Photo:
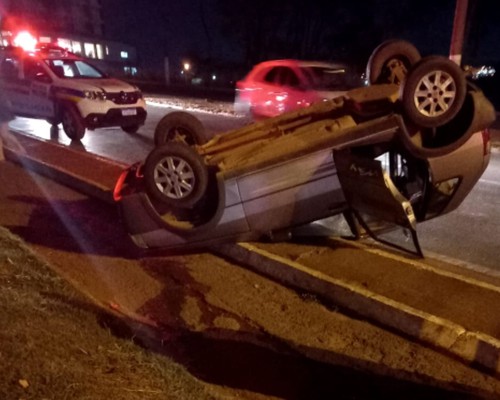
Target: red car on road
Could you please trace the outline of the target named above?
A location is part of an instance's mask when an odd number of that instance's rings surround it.
[[[306,107],[325,99],[331,99],[342,95],[348,90],[361,85],[361,79],[350,71],[345,65],[313,61],[303,61],[290,59],[268,61],[257,64],[248,74],[245,78],[237,82],[234,108],[237,113],[248,115],[256,119],[267,117],[273,117],[287,112]]]

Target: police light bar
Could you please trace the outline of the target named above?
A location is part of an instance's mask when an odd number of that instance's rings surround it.
[[[19,47],[23,48],[26,51],[34,51],[36,47],[37,43],[37,39],[30,33],[27,31],[22,31],[17,34],[13,40],[13,45]]]

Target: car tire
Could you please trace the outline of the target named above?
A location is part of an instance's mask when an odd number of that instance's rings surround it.
[[[61,109],[62,106],[58,103],[55,103],[54,106],[54,116],[46,119],[46,121],[54,127],[54,126],[58,126],[62,122]]]
[[[136,125],[132,125],[122,126],[121,129],[125,132],[131,134],[136,134],[140,127],[138,124],[134,124]]]
[[[156,147],[147,157],[143,169],[144,179],[147,193],[153,199],[167,205],[179,208],[192,208],[205,194],[207,189],[209,177],[207,168],[199,154],[192,148],[182,143],[169,143],[169,144]]]
[[[155,145],[160,146],[168,142],[180,142],[190,146],[203,144],[207,142],[205,130],[201,122],[197,118],[190,114],[185,112],[180,111],[168,114],[161,119],[155,128],[154,137]]]
[[[372,53],[367,64],[366,72],[366,76],[369,84],[375,84],[392,83],[400,85],[404,80],[410,68],[421,59],[421,55],[414,45],[404,40],[390,40],[384,42],[377,47]]]
[[[401,88],[400,97],[405,115],[416,125],[426,128],[436,128],[449,122],[458,114],[465,101],[467,87],[465,73],[457,64],[447,58],[439,56],[431,56],[423,59],[412,68]]]
[[[74,107],[70,106],[66,106],[62,109],[61,120],[62,124],[66,135],[72,140],[80,141],[84,137],[86,129],[83,120],[79,114]]]

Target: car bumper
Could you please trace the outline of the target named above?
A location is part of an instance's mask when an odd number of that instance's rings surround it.
[[[102,127],[118,126],[122,126],[143,125],[147,116],[147,113],[145,109],[140,107],[130,107],[128,108],[120,108],[108,110],[106,113],[90,113],[85,118],[85,123],[88,128],[91,129]]]

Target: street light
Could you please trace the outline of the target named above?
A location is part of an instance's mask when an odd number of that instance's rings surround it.
[[[183,65],[183,70],[181,71],[184,76],[185,83],[187,84],[188,80],[188,73],[191,68],[191,66],[189,62],[184,62]]]

